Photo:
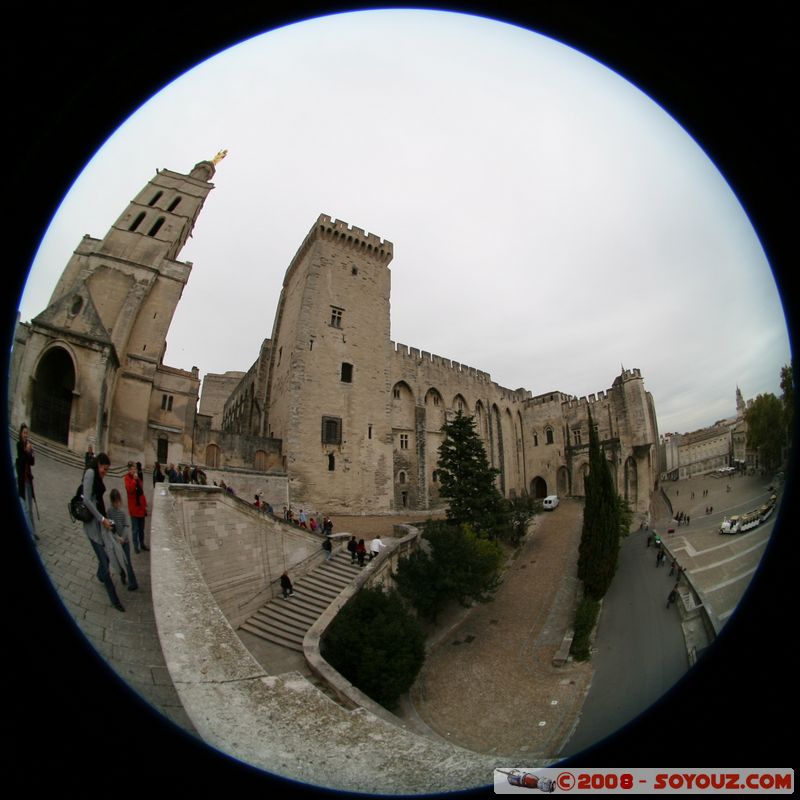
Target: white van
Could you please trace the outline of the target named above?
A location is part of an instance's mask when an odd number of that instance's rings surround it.
[[[544,498],[542,505],[545,510],[554,510],[559,504],[559,497],[555,495],[551,495]]]

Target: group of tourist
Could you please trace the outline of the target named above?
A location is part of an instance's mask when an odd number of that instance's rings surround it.
[[[83,524],[85,533],[97,559],[96,577],[104,586],[113,607],[120,611],[125,610],[118,596],[112,576],[116,574],[129,591],[137,591],[138,585],[130,554],[131,537],[136,554],[149,549],[145,543],[145,519],[147,515],[147,502],[144,492],[141,462],[129,461],[124,483],[127,500],[127,515],[124,509],[122,495],[118,489],[112,489],[109,494],[110,509],[106,507],[105,498],[106,487],[104,481],[110,467],[110,457],[104,452],[95,455],[90,444],[84,458],[84,471],[80,489],[84,506],[90,516]],[[18,491],[24,515],[34,541],[40,541],[37,531],[38,509],[34,492],[33,471],[35,458],[28,425],[22,424],[19,431],[16,465]]]
[[[172,484],[187,484],[206,485],[206,476],[204,472],[196,466],[180,465],[176,467],[174,463],[170,463],[163,471],[160,462],[156,462],[152,474],[154,487],[157,483],[167,481]]]
[[[115,488],[110,491],[109,496],[111,507],[107,509],[104,496],[106,489],[104,481],[110,467],[110,457],[102,451],[87,464],[83,480],[83,501],[92,518],[84,522],[84,530],[97,558],[98,564],[96,575],[105,588],[112,606],[121,612],[125,611],[116,591],[112,576],[117,574],[129,591],[138,590],[138,584],[133,567],[130,550],[131,539],[127,532],[130,527],[134,550],[137,554],[150,549],[145,542],[145,519],[147,515],[147,502],[144,491],[141,464],[129,460],[124,478],[128,514],[124,511],[121,493]]]

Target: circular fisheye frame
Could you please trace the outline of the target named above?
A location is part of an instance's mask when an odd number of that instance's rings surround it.
[[[25,562],[46,575],[43,610],[64,620],[53,641],[74,646],[74,624],[90,648],[67,659],[80,691],[56,700],[79,729],[113,747],[118,725],[127,744],[142,723],[153,765],[203,763],[189,779],[272,780],[283,790],[408,795],[487,791],[499,769],[509,785],[553,791],[534,771],[560,763],[598,763],[619,749],[636,759],[653,743],[654,763],[679,751],[674,736],[699,681],[710,707],[722,708],[733,677],[708,677],[719,649],[751,663],[736,639],[763,595],[764,556],[778,548],[791,456],[792,360],[784,306],[764,248],[736,194],[703,148],[641,87],[556,38],[489,17],[420,9],[383,9],[310,18],[238,40],[167,83],[125,120],[82,168],[40,241],[19,304],[9,363],[9,433]],[[78,731],[64,747],[80,752]]]

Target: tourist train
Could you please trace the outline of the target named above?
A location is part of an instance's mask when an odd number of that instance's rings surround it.
[[[777,506],[777,494],[772,494],[767,502],[758,508],[744,514],[724,518],[719,530],[721,534],[729,534],[742,533],[755,528],[769,518]]]

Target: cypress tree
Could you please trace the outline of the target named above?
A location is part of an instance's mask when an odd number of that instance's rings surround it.
[[[615,573],[618,559],[621,524],[620,516],[622,505],[615,491],[609,467],[599,445],[599,440],[590,411],[589,416],[589,474],[586,479],[585,490],[586,494],[583,523],[578,562],[578,576],[583,581],[586,594],[593,599],[598,600],[605,596]]]
[[[439,449],[438,469],[440,486],[439,495],[450,500],[446,515],[451,522],[471,525],[479,534],[492,538],[507,525],[503,498],[494,483],[499,471],[489,465],[483,443],[476,431],[474,419],[459,412],[452,420],[441,427],[446,437]]]

